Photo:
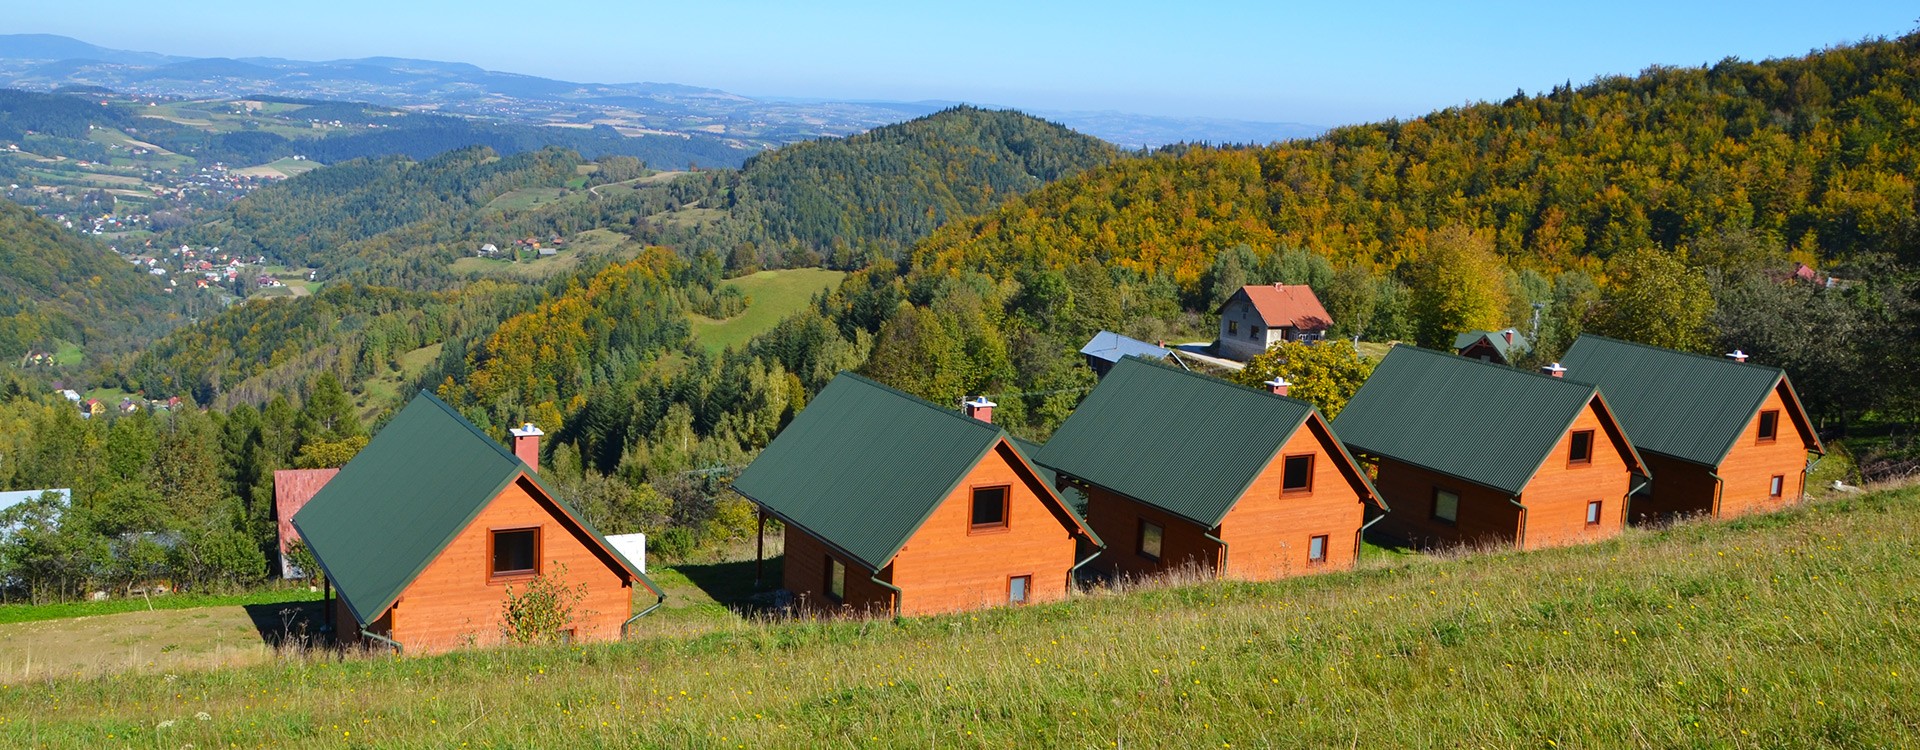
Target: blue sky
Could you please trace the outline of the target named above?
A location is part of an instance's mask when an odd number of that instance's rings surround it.
[[[1916,27],[1920,6],[1887,2],[1607,2],[1146,2],[1062,3],[985,0],[964,3],[711,1],[586,3],[561,0],[443,4],[362,0],[299,3],[218,0],[156,7],[151,1],[91,0],[80,13],[64,2],[20,3],[0,23],[0,31],[63,34],[104,46],[198,56],[329,59],[383,55],[462,61],[497,70],[592,82],[661,81],[713,87],[747,95],[898,100],[957,100],[1043,110],[1095,110],[1336,124],[1417,115],[1438,108],[1612,74],[1632,74],[1652,64],[1699,65],[1731,56],[1753,59],[1790,56],[1871,36],[1898,36]]]

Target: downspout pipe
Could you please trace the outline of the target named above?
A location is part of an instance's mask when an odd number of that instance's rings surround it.
[[[875,583],[893,592],[894,603],[893,608],[893,615],[896,620],[902,617],[902,605],[903,591],[898,587],[886,581],[880,579],[878,573],[869,579]]]
[[[1221,553],[1220,568],[1216,576],[1218,578],[1226,578],[1228,569],[1230,547],[1229,543],[1209,532],[1203,532],[1204,537],[1221,545]]]
[[[1099,556],[1105,549],[1097,547],[1090,555],[1074,564],[1067,573],[1066,580],[1068,594],[1071,595],[1075,589],[1076,574],[1079,569]]]
[[[1364,535],[1368,528],[1385,518],[1387,514],[1381,513],[1366,521],[1356,532],[1354,555],[1355,567],[1357,568],[1363,546],[1364,539]]]
[[[394,651],[396,655],[404,653],[402,644],[390,638],[372,632],[362,627],[359,632],[362,637],[383,643],[391,647]]]
[[[1509,498],[1509,502],[1520,510],[1520,523],[1515,542],[1515,548],[1519,550],[1524,550],[1528,511],[1527,507],[1520,502],[1518,494]]]
[[[1724,497],[1725,481],[1716,471],[1709,470],[1708,475],[1715,483],[1715,490],[1712,508],[1712,516],[1716,518],[1721,517],[1721,508]]]
[[[1800,491],[1801,499],[1804,500],[1807,495],[1807,483],[1813,471],[1817,466],[1826,456],[1826,454],[1815,454],[1814,457],[1808,460],[1803,470]]]
[[[629,626],[639,619],[651,613],[662,606],[666,598],[665,593],[660,593],[655,603],[624,621],[621,626],[621,634],[622,638],[626,637]]]

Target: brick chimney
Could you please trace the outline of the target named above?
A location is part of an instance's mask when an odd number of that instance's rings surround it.
[[[1733,361],[1743,363],[1747,361],[1750,355],[1739,349],[1737,349],[1724,355]]]
[[[991,424],[993,411],[997,404],[988,400],[984,395],[963,403],[967,417]]]
[[[1268,381],[1264,381],[1263,385],[1267,386],[1270,393],[1281,396],[1288,396],[1289,394],[1291,383],[1281,376],[1277,376],[1273,379]]]
[[[1541,372],[1549,375],[1555,378],[1563,378],[1568,369],[1557,362],[1555,362],[1541,368]]]
[[[1509,329],[1502,332],[1502,335],[1507,343],[1511,344],[1513,340],[1513,330]]]
[[[539,470],[540,439],[544,432],[529,421],[521,427],[510,430],[513,440],[513,452],[535,472]]]

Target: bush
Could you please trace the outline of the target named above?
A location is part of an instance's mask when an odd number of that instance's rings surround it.
[[[518,644],[564,641],[573,623],[576,608],[586,595],[586,584],[568,588],[564,583],[566,566],[556,564],[554,570],[534,577],[517,593],[510,584],[506,589],[502,615],[502,632],[507,641]]]

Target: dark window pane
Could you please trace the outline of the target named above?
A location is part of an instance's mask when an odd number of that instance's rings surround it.
[[[1313,455],[1287,456],[1284,467],[1283,491],[1304,491],[1311,489],[1311,477],[1313,462]]]
[[[1760,415],[1759,428],[1759,440],[1774,440],[1777,436],[1779,412],[1770,410],[1764,412]]]
[[[1576,463],[1589,462],[1592,457],[1593,441],[1594,435],[1592,431],[1579,431],[1572,434],[1570,461]]]
[[[495,574],[534,572],[536,563],[537,529],[494,532],[492,571]]]
[[[1006,523],[1007,487],[1002,487],[974,489],[972,500],[971,522],[974,527],[985,527],[1004,526]]]

